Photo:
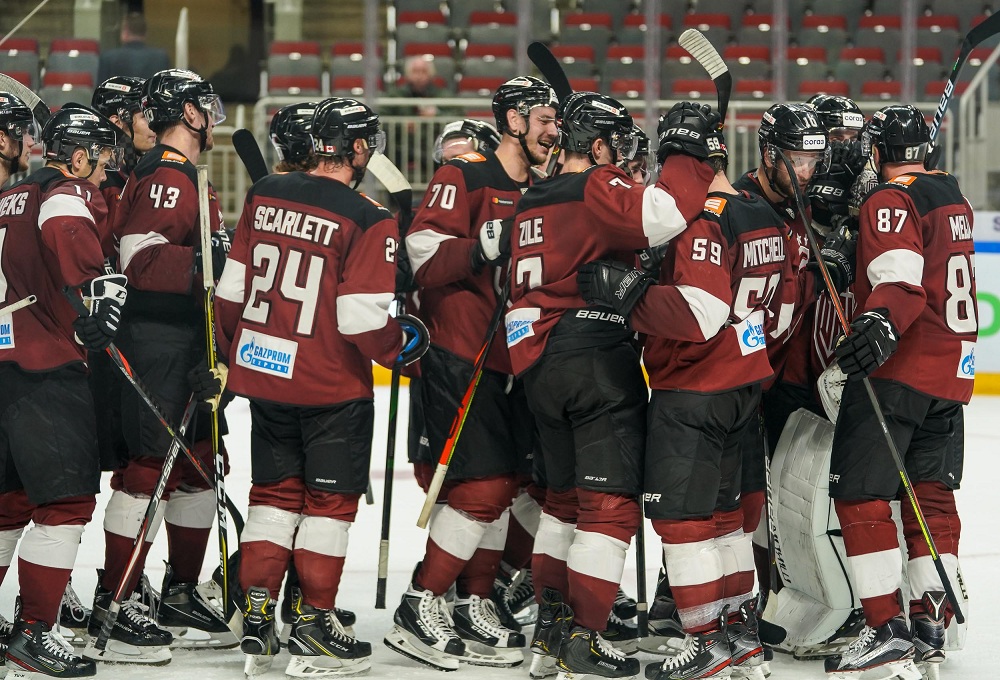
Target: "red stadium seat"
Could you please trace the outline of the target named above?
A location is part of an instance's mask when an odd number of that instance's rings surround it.
[[[738,98],[751,99],[762,99],[766,98],[770,99],[773,93],[773,81],[769,79],[761,79],[755,80],[741,79],[736,81],[734,90],[735,94]]]
[[[595,55],[594,47],[588,45],[555,45],[550,48],[552,53],[562,66],[568,78],[581,77],[590,77],[594,71]]]
[[[799,83],[798,92],[799,97],[804,100],[815,94],[822,94],[846,96],[850,96],[850,87],[848,83],[844,81],[834,80],[806,80]]]
[[[586,78],[580,77],[582,78],[569,78],[570,87],[575,91],[585,91],[594,92],[598,91],[598,83],[597,79],[592,77]]]
[[[505,82],[504,78],[491,77],[487,76],[466,76],[461,79],[457,88],[459,96],[491,97],[501,85]]]
[[[275,75],[268,78],[268,93],[274,95],[320,95],[322,88],[321,80],[318,76],[302,75]]]
[[[898,101],[901,96],[901,83],[898,81],[882,81],[867,81],[861,84],[861,93],[859,99],[870,101],[874,100],[879,101]]]
[[[636,99],[644,96],[645,92],[645,81],[641,79],[623,78],[612,79],[610,84],[609,91],[612,96],[618,99]]]
[[[672,97],[682,99],[714,98],[717,92],[714,82],[710,79],[682,79],[674,80],[672,86]]]
[[[301,59],[304,56],[310,56],[321,57],[321,52],[320,43],[313,41],[272,41],[269,48],[269,55],[274,56],[281,55],[293,60]]]
[[[69,72],[47,71],[43,79],[43,86],[49,87],[58,86],[88,87],[92,88],[94,84],[92,75],[88,72]]]

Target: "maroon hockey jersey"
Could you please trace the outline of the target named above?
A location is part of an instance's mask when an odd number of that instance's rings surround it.
[[[763,381],[773,375],[766,351],[766,328],[774,328],[780,310],[782,286],[793,285],[791,268],[786,268],[784,223],[764,198],[743,192],[737,194],[714,192],[707,197],[702,214],[668,245],[657,286],[650,287],[630,315],[630,327],[647,335],[643,358],[653,389],[716,393]]]
[[[643,187],[614,165],[595,166],[581,173],[563,174],[529,188],[518,207],[512,237],[512,266],[511,299],[514,304],[506,316],[506,334],[514,373],[520,375],[534,364],[550,344],[550,335],[564,319],[567,326],[567,338],[576,348],[589,341],[596,345],[628,334],[622,316],[605,311],[587,308],[576,283],[577,268],[589,261],[611,258],[633,263],[635,250],[662,245],[682,232],[690,221],[701,212],[709,184],[714,175],[708,164],[686,155],[668,156],[655,186]]]
[[[389,367],[402,350],[402,330],[387,312],[394,296],[398,225],[389,210],[333,179],[298,172],[269,176],[255,183],[248,193],[229,257],[215,296],[217,339],[220,353],[228,358],[230,390],[250,398],[301,406],[325,406],[373,396],[372,360]]]
[[[419,308],[416,312],[428,327],[432,343],[471,363],[475,361],[498,301],[502,269],[487,266],[478,274],[472,273],[471,251],[478,239],[481,226],[486,220],[511,218],[527,184],[520,184],[511,179],[494,153],[488,150],[485,154],[471,153],[457,157],[439,169],[434,176],[406,237],[407,251],[419,290]],[[510,374],[510,362],[503,342],[494,342],[486,361],[486,368]]]
[[[106,260],[113,265],[117,271],[118,251],[119,245],[114,233],[115,216],[128,176],[120,170],[106,170],[106,180],[99,186],[107,207],[107,219],[101,235],[102,247]]]
[[[106,216],[104,199],[98,189],[88,181],[74,177],[54,168],[44,168],[0,194],[0,307],[34,294],[38,299],[35,304],[11,314],[0,316],[0,362],[13,362],[26,371],[47,371],[85,360],[85,350],[75,341],[72,323],[78,316],[63,293],[65,287],[78,287],[103,274],[103,258],[100,245],[100,232]]]
[[[860,312],[884,307],[901,335],[897,351],[871,377],[897,381],[933,397],[969,403],[975,376],[975,346],[978,334],[973,237],[973,212],[954,177],[942,172],[902,174],[874,190],[861,206],[855,292]]]

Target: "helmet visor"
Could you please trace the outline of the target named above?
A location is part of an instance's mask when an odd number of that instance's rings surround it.
[[[124,157],[124,148],[121,146],[104,146],[97,144],[92,144],[90,151],[90,159],[93,164],[105,158],[105,166],[110,169],[116,170],[123,167]]]
[[[442,163],[459,155],[477,150],[477,140],[473,137],[464,134],[454,135],[449,136],[436,145],[433,154],[433,160],[437,163]]]
[[[37,139],[38,135],[38,131],[33,119],[19,120],[11,121],[7,126],[7,131],[11,137],[20,140],[26,135],[30,136]]]
[[[205,95],[198,97],[199,105],[207,114],[211,119],[213,125],[218,125],[227,119],[221,99],[218,95]]]
[[[386,132],[379,130],[367,136],[367,143],[369,148],[373,154],[383,154],[386,147]]]
[[[643,139],[637,135],[616,133],[612,136],[611,143],[612,147],[617,149],[619,160],[626,161],[631,161],[635,159],[639,152]]]
[[[830,152],[828,147],[823,151],[801,151],[787,150],[782,152],[785,157],[792,165],[796,172],[819,173],[825,172],[829,166]]]

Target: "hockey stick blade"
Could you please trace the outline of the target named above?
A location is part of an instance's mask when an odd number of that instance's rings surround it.
[[[270,173],[260,148],[252,132],[244,128],[235,131],[232,137],[233,145],[253,183],[258,181]]]
[[[719,53],[706,36],[696,29],[691,28],[683,32],[678,40],[678,44],[690,53],[695,60],[703,67],[715,84],[717,90],[720,121],[724,124],[731,94],[732,86],[732,77],[727,66]]]
[[[542,76],[553,88],[559,101],[563,102],[573,91],[568,79],[561,65],[546,45],[536,41],[529,44],[527,51],[528,57],[538,69]]]
[[[398,199],[405,192],[412,192],[412,188],[409,182],[398,168],[383,154],[374,154],[368,162],[367,169],[385,188],[393,197]]]
[[[47,105],[33,92],[21,83],[15,80],[6,74],[0,73],[0,91],[4,91],[14,95],[23,101],[32,111],[33,116],[40,125],[44,126],[51,116],[51,112]]]

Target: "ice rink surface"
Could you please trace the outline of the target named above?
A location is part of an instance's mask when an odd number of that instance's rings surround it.
[[[422,556],[426,534],[414,526],[423,498],[405,458],[407,390],[401,390],[401,398],[392,520],[387,610],[374,610],[374,599],[384,484],[388,388],[377,388],[375,434],[371,469],[376,505],[362,506],[353,529],[337,605],[357,612],[356,636],[373,644],[373,664],[369,677],[380,680],[426,680],[442,678],[442,674],[387,650],[381,639],[392,626],[392,613],[409,580],[415,561]],[[966,442],[964,482],[956,497],[962,518],[961,562],[971,596],[970,626],[965,650],[951,654],[940,672],[943,679],[982,680],[997,678],[1000,667],[1000,627],[993,617],[1000,609],[1000,420],[1000,397],[977,396],[966,410]],[[112,679],[139,678],[154,680],[210,680],[243,677],[243,656],[238,650],[175,651],[170,665],[154,668],[100,665],[97,677]],[[227,408],[231,434],[226,438],[232,470],[226,481],[228,494],[245,511],[250,481],[249,456],[249,409],[242,398]],[[102,494],[94,520],[85,531],[72,582],[85,603],[89,605],[96,581],[96,569],[103,564],[103,509],[108,497]],[[779,654],[772,663],[771,680],[802,680],[825,678],[821,661],[800,662]],[[527,679],[528,662],[514,669],[494,669],[462,665],[451,677],[479,680]],[[165,537],[161,532],[147,562],[147,574],[158,589],[166,556]],[[17,588],[16,561],[0,589],[0,612],[10,619]],[[660,560],[658,551],[648,548],[646,581],[651,594]],[[634,554],[630,553],[623,582],[627,593],[636,594]],[[265,678],[282,678],[288,657],[282,652]],[[207,578],[215,565],[216,541],[213,535],[202,577]],[[656,535],[646,523],[646,546],[657,546]],[[643,666],[657,658],[640,652]],[[108,489],[108,475],[103,480],[104,491]]]

